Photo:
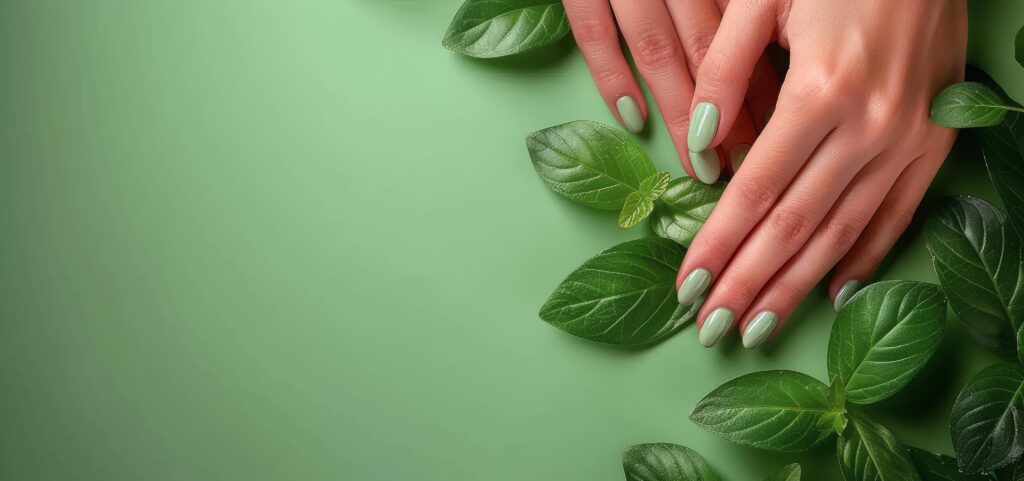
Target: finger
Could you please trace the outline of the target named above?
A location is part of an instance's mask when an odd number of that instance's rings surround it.
[[[678,151],[685,152],[686,134],[689,124],[689,107],[693,92],[693,82],[687,69],[685,56],[664,0],[612,0],[612,7],[639,72],[646,82],[654,97]],[[684,160],[683,165],[691,177],[695,175],[688,162]]]
[[[615,25],[611,8],[607,0],[563,0],[564,4],[575,40],[586,62],[597,87],[604,100],[621,125],[632,132],[637,133],[643,129],[648,110],[641,90],[627,62],[620,46],[618,32]]]
[[[858,149],[861,139],[842,130],[838,130],[825,140],[784,194],[758,225],[745,239],[717,280],[706,300],[698,318],[703,320],[700,330],[701,344],[708,348],[718,342],[748,308],[750,304],[762,289],[787,261],[801,249],[860,169],[873,155]]]
[[[948,152],[947,148],[934,151],[915,161],[902,173],[861,236],[857,242],[836,268],[829,286],[829,294],[837,311],[865,283],[871,278],[884,258],[910,224],[924,194]]]
[[[780,88],[778,76],[767,55],[762,55],[755,65],[746,96],[746,105],[758,133],[765,128],[777,102]]]
[[[768,283],[750,306],[740,324],[743,346],[749,349],[759,346],[779,331],[801,302],[814,287],[851,248],[876,212],[907,162],[901,154],[882,154],[860,171],[806,244]]]

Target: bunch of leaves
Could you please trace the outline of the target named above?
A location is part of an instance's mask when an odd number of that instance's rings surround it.
[[[566,12],[560,0],[467,0],[457,12],[442,41],[442,45],[451,50],[468,56],[480,58],[493,58],[519,54],[551,44],[565,36],[570,30]]]
[[[720,477],[710,464],[697,452],[684,446],[666,443],[652,443],[629,446],[622,455],[622,462],[626,481],[721,481]],[[801,481],[801,466],[795,463],[786,466],[768,475],[763,481]]]
[[[846,481],[879,480],[915,481],[941,478],[922,477],[911,455],[888,430],[857,409],[861,405],[877,403],[897,393],[920,371],[939,346],[945,327],[946,299],[938,285],[913,281],[886,281],[869,285],[853,297],[837,314],[829,339],[827,365],[830,384],[796,371],[767,371],[751,373],[729,381],[713,390],[698,403],[690,417],[695,424],[707,431],[737,444],[781,452],[802,452],[812,449],[837,434],[836,446],[841,470]]]

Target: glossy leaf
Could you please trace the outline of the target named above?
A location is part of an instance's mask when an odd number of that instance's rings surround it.
[[[697,232],[707,219],[725,190],[725,183],[707,185],[687,177],[673,179],[664,194],[655,202],[651,225],[656,235],[673,240],[685,246],[689,246]]]
[[[1006,115],[1001,122],[991,127],[977,130],[983,154],[990,177],[1006,208],[1009,220],[1019,234],[1024,234],[1024,172],[1024,114],[1013,112]]]
[[[645,238],[620,244],[588,260],[561,283],[540,310],[540,318],[563,331],[584,338],[605,343],[629,345],[645,344],[664,338],[692,320],[701,303],[683,308],[677,303],[675,285],[676,274],[686,249],[666,239]]]
[[[642,194],[638,192],[628,194],[618,220],[618,225],[623,228],[629,228],[634,226],[643,220],[650,214],[654,207],[653,202]]]
[[[659,172],[641,182],[640,187],[640,192],[647,198],[653,201],[662,195],[667,189],[672,176],[666,172]]]
[[[651,160],[637,142],[625,131],[602,124],[588,121],[576,121],[530,133],[526,141],[535,169],[546,185],[564,197],[589,207],[608,210],[621,210],[628,196],[634,193],[643,194],[640,184],[657,173]]]
[[[1024,318],[1024,269],[1021,264],[1021,241],[1007,222],[1003,212],[981,199],[970,197],[960,197],[945,201],[925,222],[924,235],[936,272],[953,309],[965,323],[968,330],[978,342],[988,349],[1008,357],[1016,357],[1016,332]]]
[[[911,281],[884,281],[867,286],[841,309],[834,322],[828,348],[828,372],[830,377],[845,385],[846,400],[853,403],[866,404],[880,401],[898,392],[916,375],[938,348],[945,328],[946,299],[937,285]]]
[[[707,431],[737,444],[782,452],[802,452],[812,448],[830,436],[831,431],[817,428],[818,421],[830,411],[827,386],[816,379],[801,373],[790,371],[763,371],[745,375],[729,381],[715,389],[701,400],[690,415],[690,419],[698,426]]]
[[[720,477],[705,459],[696,452],[686,447],[674,444],[664,443],[631,445],[624,453],[622,463],[627,481],[721,481]]]
[[[978,475],[966,475],[960,472],[955,458],[948,456],[916,448],[908,448],[907,450],[910,458],[917,469],[922,481],[990,481],[989,477]]]
[[[917,471],[906,451],[889,431],[874,421],[859,413],[852,413],[849,426],[837,442],[837,449],[841,470],[846,481],[920,481]]]
[[[953,445],[960,469],[968,473],[987,472],[1007,466],[1016,461],[1024,451],[1024,427],[1022,391],[1024,387],[1024,370],[1018,364],[998,363],[983,370],[968,381],[954,404],[950,422]]]
[[[959,128],[984,127],[998,124],[1009,111],[1021,111],[1019,108],[1009,103],[994,90],[983,84],[975,82],[964,82],[951,85],[942,91],[933,101],[931,107],[931,120],[942,127]]]
[[[763,481],[800,481],[801,477],[801,467],[798,463],[793,463],[782,468],[766,477]]]
[[[458,53],[479,58],[492,58],[517,54],[553,43],[566,35],[570,30],[565,10],[560,0],[467,0],[456,14],[442,41],[443,46]]]

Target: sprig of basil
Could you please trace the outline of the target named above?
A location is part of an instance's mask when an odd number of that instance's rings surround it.
[[[988,349],[1008,357],[1016,356],[1016,332],[1024,319],[1024,267],[1021,262],[1021,241],[1006,221],[1006,216],[1002,211],[981,199],[970,197],[959,197],[945,201],[925,222],[924,235],[937,275],[953,309],[965,323],[968,330],[978,342]]]
[[[588,260],[562,282],[540,309],[540,318],[563,331],[583,338],[610,344],[633,345],[645,344],[665,338],[693,319],[702,302],[684,308],[676,302],[675,280],[678,269],[685,254],[685,248],[667,239],[645,238],[620,244]]]
[[[626,481],[721,481],[720,477],[706,460],[697,452],[684,446],[666,443],[652,443],[629,446],[625,451],[622,458]]]
[[[1024,369],[1019,365],[1007,363],[998,363],[983,370],[970,379],[954,403],[950,424],[953,444],[960,469],[967,473],[987,472],[1010,465],[1024,453],[1024,400],[1021,395],[1024,390]]]
[[[783,467],[766,477],[763,481],[800,481],[802,473],[801,466],[797,462]]]
[[[830,436],[832,431],[817,428],[820,419],[833,411],[828,396],[828,387],[823,383],[805,374],[792,371],[764,371],[749,374],[733,379],[715,389],[698,402],[690,417],[696,425],[709,432],[737,444],[782,452],[800,452],[808,450],[819,444]]]
[[[828,347],[828,373],[831,378],[845,386],[845,400],[860,404],[874,403],[889,397],[899,391],[917,374],[938,348],[945,328],[946,301],[939,286],[915,281],[885,281],[866,286],[842,308],[834,321]]]
[[[921,481],[914,465],[906,451],[889,431],[879,424],[860,413],[852,413],[850,417],[850,426],[837,442],[837,451],[844,478],[849,481]]]
[[[998,93],[984,84],[973,82],[964,82],[951,85],[943,90],[933,101],[931,107],[931,120],[940,126],[954,128],[986,127],[998,124],[1009,111],[1024,112],[1021,108],[1008,102]]]
[[[443,46],[453,51],[473,57],[492,58],[518,54],[550,44],[564,37],[570,30],[567,16],[561,0],[467,0],[457,12],[442,41]]]
[[[673,240],[685,246],[689,246],[698,231],[707,219],[724,192],[725,186],[724,181],[710,186],[686,177],[674,179],[669,185],[667,189],[654,203],[651,226],[656,235]]]

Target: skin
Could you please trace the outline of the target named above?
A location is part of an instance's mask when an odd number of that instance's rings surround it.
[[[707,101],[717,105],[722,116],[711,146],[726,146],[748,114],[750,92],[763,90],[756,82],[764,48],[774,41],[791,52],[790,68],[778,94],[776,109],[706,224],[697,235],[682,264],[676,287],[696,268],[708,269],[713,280],[697,320],[702,329],[709,313],[721,308],[732,311],[740,334],[758,314],[769,310],[780,318],[771,335],[776,333],[818,281],[835,268],[828,292],[833,299],[844,284],[854,279],[866,285],[882,260],[908,226],[926,190],[952,146],[957,132],[931,124],[928,116],[931,99],[946,86],[962,80],[966,56],[967,14],[965,0],[733,0],[725,7],[720,27],[698,68],[690,108]],[[635,39],[656,24],[631,15],[621,15],[615,11],[621,29]],[[670,97],[674,109],[688,88],[680,87],[678,96],[659,95],[652,83],[658,105]],[[695,2],[667,0],[668,4],[687,4]],[[681,65],[662,70],[683,72]],[[665,3],[632,0],[631,4]],[[693,175],[685,155],[683,165]]]

